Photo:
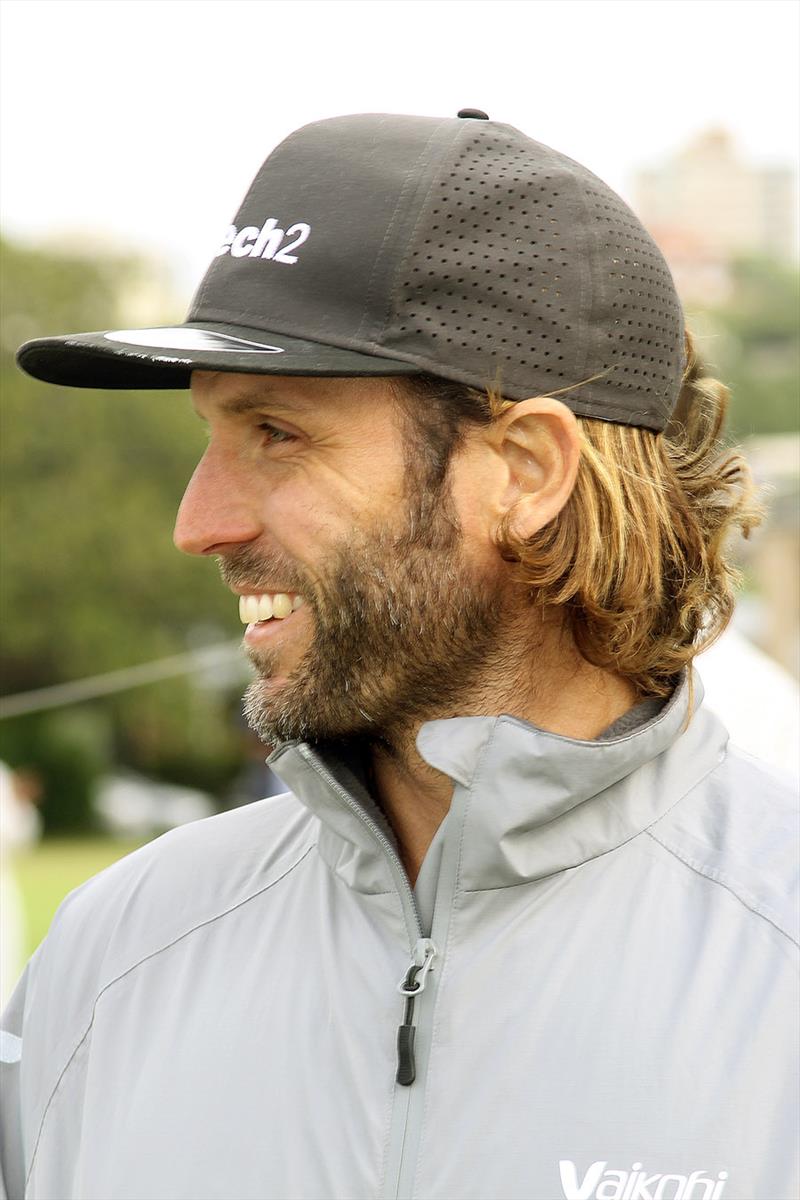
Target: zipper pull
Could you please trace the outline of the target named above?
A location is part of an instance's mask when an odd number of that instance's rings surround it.
[[[414,1004],[417,996],[424,990],[428,974],[431,969],[437,951],[431,939],[422,938],[416,942],[411,965],[398,986],[398,991],[406,998],[403,1022],[398,1029],[397,1038],[397,1050],[398,1060],[396,1082],[407,1087],[414,1082],[416,1075],[414,1048],[415,1030],[413,1023]]]

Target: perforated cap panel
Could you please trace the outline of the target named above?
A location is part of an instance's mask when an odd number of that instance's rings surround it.
[[[657,246],[628,206],[603,182],[579,164],[503,124],[469,122],[453,153],[441,164],[417,220],[413,241],[398,270],[393,319],[381,341],[393,351],[427,359],[438,374],[476,384],[497,380],[503,393],[513,399],[548,393],[603,375],[560,397],[580,414],[662,428],[676,400],[684,365],[683,314],[669,269]]]

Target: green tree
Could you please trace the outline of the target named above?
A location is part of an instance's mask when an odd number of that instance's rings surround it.
[[[241,628],[230,593],[222,586],[214,562],[189,559],[176,551],[170,539],[177,504],[206,442],[185,391],[111,392],[54,387],[31,379],[17,368],[13,355],[20,342],[32,337],[121,325],[126,296],[147,277],[147,264],[131,258],[93,259],[55,255],[3,244],[3,341],[0,357],[0,474],[5,498],[0,517],[0,614],[0,673],[3,693],[15,693],[124,667],[187,650],[188,639],[223,640],[236,637]],[[206,777],[217,783],[235,764],[236,751],[213,690],[197,690],[188,679],[148,687],[100,704],[113,716],[113,738],[132,766],[158,771],[163,761],[173,779]],[[23,717],[4,723],[0,751],[13,759],[32,752]],[[34,720],[40,745],[49,723]]]
[[[736,439],[756,434],[773,434],[797,431],[800,427],[800,274],[796,266],[759,256],[737,258],[731,265],[733,285],[731,299],[724,305],[707,310],[708,350],[704,350],[708,363],[731,390],[730,433]]]

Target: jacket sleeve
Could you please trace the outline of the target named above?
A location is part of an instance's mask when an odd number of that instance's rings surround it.
[[[38,950],[26,967],[0,1021],[0,1200],[23,1200],[25,1189],[26,1165],[25,1142],[26,1129],[22,1085],[23,1059],[23,1029],[27,999],[37,967],[39,956]]]

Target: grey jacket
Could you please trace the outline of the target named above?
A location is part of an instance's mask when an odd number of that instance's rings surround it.
[[[636,732],[610,741],[584,742],[546,733],[516,718],[459,718],[425,724],[417,741],[424,759],[454,780],[453,802],[412,890],[381,815],[359,781],[357,766],[301,743],[281,747],[271,761],[292,792],[177,829],[101,873],[67,897],[16,991],[4,1021],[3,1169],[10,1198],[102,1200],[378,1199],[475,1200],[789,1200],[797,1195],[797,943],[793,861],[797,844],[796,804],[788,789],[761,764],[728,748],[724,727],[702,707],[686,727],[686,680],[660,715]]]

